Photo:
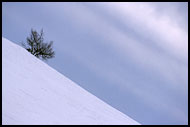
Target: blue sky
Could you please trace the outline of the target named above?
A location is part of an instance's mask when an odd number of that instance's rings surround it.
[[[117,2],[111,3],[92,3],[94,2],[86,3],[28,3],[10,2],[8,3],[2,3],[2,36],[16,43],[25,42],[27,36],[29,36],[31,28],[35,29],[39,32],[43,27],[46,41],[54,41],[54,47],[56,54],[55,58],[50,60],[46,63],[104,101],[142,124],[188,124],[188,30],[188,3],[178,2],[169,3],[165,2],[163,3],[158,2],[148,3],[136,3],[132,2],[128,3]]]

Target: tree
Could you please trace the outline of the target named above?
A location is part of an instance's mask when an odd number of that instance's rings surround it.
[[[38,58],[40,58],[44,60],[45,60],[55,57],[55,53],[52,48],[53,42],[54,41],[50,41],[50,43],[44,43],[44,39],[43,37],[44,33],[43,32],[43,28],[40,33],[40,34],[36,31],[32,29],[31,28],[31,32],[30,37],[27,37],[26,45],[25,43],[22,43],[22,46],[29,52]]]

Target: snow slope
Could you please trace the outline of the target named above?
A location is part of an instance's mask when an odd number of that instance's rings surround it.
[[[103,124],[140,124],[112,107],[88,92],[43,62],[32,55],[23,48],[4,38],[2,38],[2,124],[47,124],[45,125],[54,124],[94,124],[98,125]]]

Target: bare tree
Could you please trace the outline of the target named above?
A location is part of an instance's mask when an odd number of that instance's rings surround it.
[[[43,58],[41,59],[45,60],[55,57],[55,53],[52,48],[53,42],[54,41],[50,41],[50,43],[44,43],[44,39],[43,37],[44,33],[43,32],[43,28],[40,33],[40,34],[36,31],[32,29],[31,28],[31,32],[30,37],[27,37],[26,45],[25,43],[22,43],[22,45],[25,49],[38,58]]]

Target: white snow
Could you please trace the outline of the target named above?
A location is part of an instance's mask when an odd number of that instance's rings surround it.
[[[119,124],[117,125],[124,124],[139,124],[139,123],[104,102],[95,96],[88,92],[72,81],[49,66],[45,63],[38,59],[23,48],[2,37],[2,124],[4,125],[8,124],[19,125],[31,124],[38,125],[42,125],[71,124],[86,124],[97,125],[106,124],[110,125]]]

